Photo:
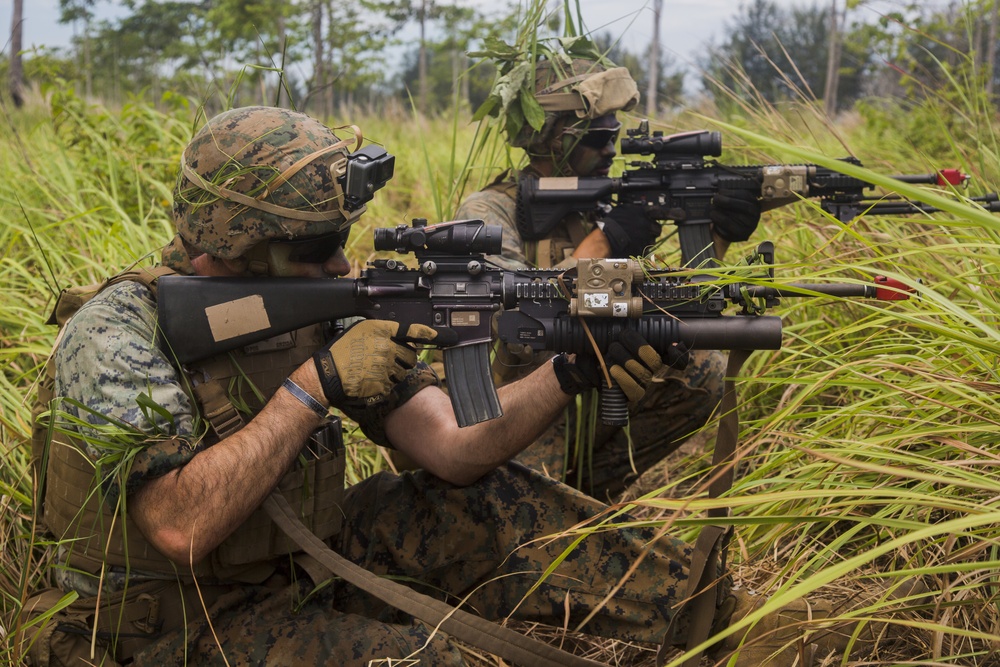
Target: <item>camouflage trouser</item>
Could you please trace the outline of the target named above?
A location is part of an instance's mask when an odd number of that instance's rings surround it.
[[[333,545],[337,551],[375,573],[399,578],[415,589],[455,603],[468,595],[464,607],[490,619],[513,618],[573,628],[602,601],[644,551],[645,557],[616,594],[582,629],[590,634],[635,641],[660,642],[673,607],[685,590],[690,554],[690,545],[668,537],[655,538],[653,529],[627,528],[599,531],[583,540],[545,581],[532,590],[542,574],[572,542],[572,538],[540,539],[596,517],[608,508],[590,498],[518,464],[508,464],[469,487],[457,488],[425,473],[380,474],[350,489],[345,505],[346,524]],[[231,665],[366,665],[369,661],[413,655],[425,666],[462,664],[461,654],[442,637],[364,592],[338,580],[305,597],[310,588],[302,582],[280,587],[244,586],[218,598],[211,607],[211,627],[202,619],[168,635],[136,657],[139,664],[222,664],[223,652]]]
[[[586,415],[596,410],[596,391],[583,397],[592,404],[581,419],[572,403],[565,416],[552,424],[536,442],[518,456],[516,460],[582,490],[599,499],[615,499],[642,473],[670,454],[712,417],[722,397],[726,358],[720,351],[692,351],[689,363],[682,372],[666,368],[658,375],[663,381],[651,385],[642,399],[630,407],[630,421],[628,429],[604,426],[596,416],[592,448],[587,447],[591,429]],[[582,421],[582,428],[577,428],[578,420]]]

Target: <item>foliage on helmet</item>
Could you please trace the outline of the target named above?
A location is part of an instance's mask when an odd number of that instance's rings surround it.
[[[576,77],[603,73],[615,67],[588,37],[574,36],[538,41],[534,52],[529,52],[495,38],[486,40],[484,50],[469,54],[474,57],[491,58],[497,65],[497,77],[490,95],[476,111],[473,118],[478,121],[490,117],[501,123],[509,144],[530,149],[544,147],[560,119],[575,114],[565,110],[545,110],[540,100],[541,93],[558,92],[546,90],[558,82]],[[637,101],[637,94],[631,105],[623,104],[612,110],[630,109]],[[547,46],[552,41],[557,45],[554,49]]]
[[[174,192],[173,217],[178,233],[188,246],[220,258],[235,260],[261,241],[272,239],[292,239],[340,231],[348,227],[364,209],[350,213],[343,209],[343,191],[337,179],[337,169],[342,167],[348,155],[347,142],[338,138],[331,129],[305,114],[279,108],[258,106],[233,109],[211,119],[191,140],[182,154],[181,169]]]

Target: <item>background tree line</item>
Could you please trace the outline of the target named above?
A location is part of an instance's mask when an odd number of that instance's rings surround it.
[[[233,89],[281,103],[289,95],[297,108],[328,116],[340,105],[375,105],[395,99],[431,115],[459,103],[476,109],[489,92],[494,73],[488,63],[477,63],[465,55],[489,35],[503,37],[517,26],[519,8],[514,3],[486,5],[459,0],[359,0],[347,3],[330,0],[124,0],[127,15],[115,20],[96,20],[97,5],[108,0],[60,0],[60,22],[74,25],[75,35],[69,48],[19,51],[23,0],[15,0],[11,39],[2,61],[9,97],[19,104],[27,87],[69,82],[82,94],[115,104],[138,97],[157,102],[174,95],[220,105],[240,102],[229,97]],[[734,19],[716,30],[721,37],[696,58],[698,74],[683,70],[667,53],[670,45],[625,45],[606,32],[595,37],[614,62],[629,67],[647,98],[646,111],[650,116],[689,103],[692,95],[706,94],[719,107],[805,98],[820,101],[830,115],[871,97],[920,97],[923,91],[940,89],[942,76],[976,81],[991,93],[996,88],[998,0],[974,0],[894,5],[894,13],[882,15],[867,11],[866,0],[817,0],[811,4],[786,9],[771,0],[750,0],[742,4]],[[387,54],[401,54],[399,67],[390,70]],[[670,0],[666,1],[663,20],[670,21]],[[664,0],[653,0],[657,16]],[[657,91],[652,105],[649,91]]]

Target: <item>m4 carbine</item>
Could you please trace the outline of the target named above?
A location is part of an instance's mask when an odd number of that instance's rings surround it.
[[[664,136],[659,132],[649,133],[648,121],[641,121],[637,129],[628,130],[620,145],[622,154],[652,156],[652,161],[630,160],[622,177],[535,177],[524,173],[519,180],[516,223],[525,240],[544,238],[565,216],[573,212],[609,211],[613,205],[624,204],[640,206],[651,220],[676,223],[684,267],[715,266],[709,213],[714,195],[721,191],[750,191],[757,195],[763,212],[806,198],[818,198],[821,208],[845,223],[862,214],[891,215],[939,211],[935,207],[891,195],[873,198],[865,193],[875,187],[870,183],[815,164],[782,164],[739,166],[725,165],[711,159],[722,154],[722,141],[720,132],[703,130]],[[970,177],[956,169],[946,169],[935,173],[892,176],[901,183],[946,186],[965,186]],[[996,193],[967,199],[992,212],[1000,211],[1000,199]],[[846,163],[862,166],[856,158],[843,158]]]
[[[395,258],[372,260],[358,279],[242,278],[163,276],[158,283],[159,326],[178,363],[185,364],[245,346],[313,324],[354,316],[397,321],[405,326],[414,322],[455,332],[443,338],[458,341],[444,349],[445,371],[458,424],[466,426],[502,415],[488,362],[494,337],[493,316],[497,314],[496,335],[502,343],[524,349],[603,355],[624,329],[636,329],[661,354],[678,342],[690,349],[780,349],[782,333],[780,317],[763,314],[783,296],[844,296],[893,300],[908,298],[904,285],[880,277],[875,284],[805,284],[776,287],[759,283],[773,278],[773,246],[769,241],[758,245],[756,281],[726,279],[709,281],[688,271],[652,270],[633,259],[582,259],[575,270],[504,270],[490,265],[484,256],[501,253],[501,228],[475,219],[428,225],[421,219],[409,226],[374,230],[375,249],[416,255],[416,269]],[[612,385],[602,390],[603,417],[609,424],[627,422],[627,408],[622,390]],[[722,313],[731,304],[739,308],[733,316]]]

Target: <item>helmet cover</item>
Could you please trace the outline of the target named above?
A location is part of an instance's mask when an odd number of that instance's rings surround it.
[[[346,230],[365,209],[346,212],[339,176],[346,165],[349,142],[361,142],[359,129],[350,140],[340,140],[330,128],[304,114],[280,108],[256,106],[233,109],[215,116],[192,138],[181,156],[181,169],[173,195],[173,219],[179,235],[190,248],[224,259],[234,259],[242,256],[252,247],[265,240],[290,240]]]
[[[619,111],[629,111],[638,104],[639,96],[636,84],[626,68],[618,67],[607,69],[601,63],[581,58],[575,58],[559,62],[549,59],[539,61],[535,67],[535,98],[545,112],[545,119],[541,129],[536,132],[528,123],[523,126],[517,136],[512,139],[511,145],[527,149],[531,153],[544,154],[561,120],[582,119],[590,120]]]

